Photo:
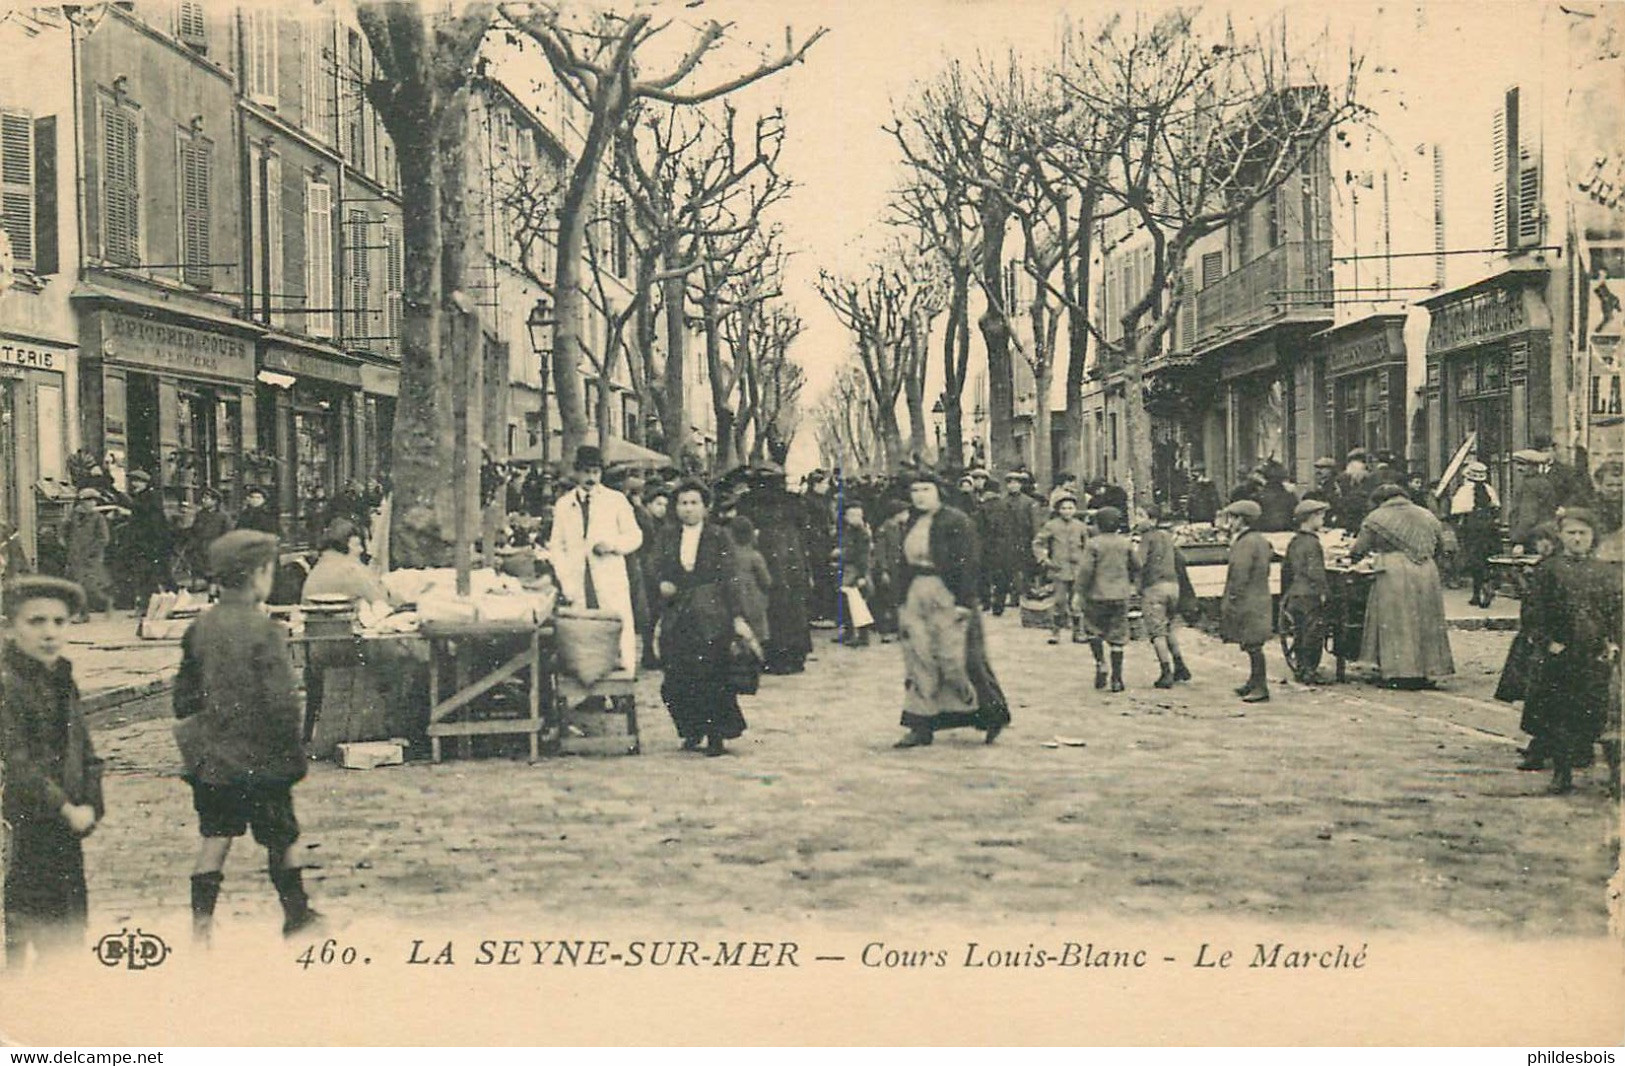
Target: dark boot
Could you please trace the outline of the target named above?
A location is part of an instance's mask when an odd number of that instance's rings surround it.
[[[698,751],[702,744],[703,739],[700,735],[683,738],[682,745],[682,750],[686,752],[694,751]]]
[[[1174,681],[1179,682],[1188,682],[1192,680],[1192,676],[1182,658],[1176,654],[1173,658],[1173,669],[1172,676]]]
[[[1153,683],[1155,688],[1160,689],[1171,689],[1175,682],[1175,676],[1168,662],[1160,662],[1160,671],[1158,679]]]
[[[1546,745],[1543,738],[1534,736],[1524,751],[1522,759],[1519,763],[1517,769],[1525,771],[1541,771],[1545,769],[1547,764]]]
[[[1551,794],[1560,795],[1572,793],[1574,789],[1572,775],[1572,770],[1566,758],[1559,757],[1554,768],[1554,775],[1548,790]]]
[[[1122,678],[1122,669],[1124,652],[1120,649],[1113,649],[1110,654],[1111,669],[1110,692],[1120,692],[1124,690],[1124,686]]]
[[[302,882],[302,869],[297,867],[290,868],[282,865],[279,859],[273,859],[269,866],[269,874],[284,912],[283,936],[291,936],[319,921],[322,916],[310,907],[308,898]]]
[[[1104,663],[1104,653],[1103,642],[1098,638],[1090,638],[1089,643],[1095,666],[1095,689],[1100,690],[1107,688],[1108,679]]]
[[[717,735],[711,735],[708,739],[705,753],[707,757],[718,757],[727,754],[727,750],[723,738]]]
[[[212,936],[212,925],[216,904],[223,880],[223,873],[214,871],[191,875],[191,907],[193,923],[193,942],[203,946],[209,946]]]
[[[1248,682],[1242,696],[1243,702],[1263,702],[1269,699],[1264,653],[1261,648],[1249,648],[1250,673]]]
[[[894,748],[902,749],[932,745],[935,736],[930,730],[916,728],[911,730],[906,736],[894,744]]]

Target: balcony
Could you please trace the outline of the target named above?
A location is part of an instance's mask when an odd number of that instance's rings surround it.
[[[1331,321],[1333,316],[1331,241],[1314,241],[1282,244],[1197,293],[1193,304],[1187,304],[1187,310],[1194,309],[1193,321],[1179,323],[1173,346],[1176,352],[1195,354],[1233,336],[1283,321]]]

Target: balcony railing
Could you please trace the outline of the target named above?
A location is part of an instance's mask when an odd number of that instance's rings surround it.
[[[1333,300],[1330,241],[1284,243],[1197,293],[1194,302],[1186,305],[1195,312],[1194,331],[1181,324],[1174,332],[1172,347],[1182,352],[1204,349],[1225,335],[1290,317],[1304,318],[1331,317]]]

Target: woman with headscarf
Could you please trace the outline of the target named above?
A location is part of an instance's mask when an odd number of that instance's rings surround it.
[[[1361,524],[1350,558],[1357,560],[1369,555],[1375,562],[1375,578],[1367,604],[1360,660],[1376,664],[1384,680],[1399,687],[1420,688],[1455,672],[1444,614],[1442,590],[1435,559],[1440,547],[1441,523],[1425,509],[1411,502],[1400,484],[1384,484],[1371,493],[1372,509]]]
[[[1463,569],[1471,578],[1473,590],[1470,603],[1474,606],[1489,607],[1493,598],[1489,585],[1489,558],[1500,550],[1500,503],[1494,490],[1488,483],[1488,469],[1482,462],[1468,463],[1464,473],[1464,482],[1452,496],[1450,514],[1456,528]]]
[[[686,751],[698,750],[703,742],[707,756],[726,755],[725,741],[739,737],[747,729],[735,693],[727,683],[729,652],[734,636],[755,640],[745,617],[732,557],[733,545],[725,530],[706,519],[711,495],[699,482],[681,483],[673,493],[678,525],[666,531],[658,546],[658,588],[664,605],[659,642],[663,675],[661,694]]]
[[[1006,699],[990,665],[978,604],[978,545],[973,523],[962,511],[944,505],[942,486],[930,473],[922,471],[913,475],[909,485],[911,509],[902,541],[900,631],[906,674],[904,706],[901,723],[910,732],[894,746],[907,749],[931,744],[938,730],[971,726],[985,732],[985,743],[992,743],[1011,719]]]

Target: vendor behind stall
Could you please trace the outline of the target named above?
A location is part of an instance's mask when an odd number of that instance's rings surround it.
[[[387,602],[387,593],[378,576],[361,561],[362,539],[357,526],[347,518],[336,518],[330,522],[321,539],[322,552],[318,561],[306,579],[301,597],[307,604],[318,597],[345,596],[370,603]]]
[[[548,551],[562,593],[573,603],[588,608],[610,611],[622,617],[620,668],[628,673],[636,669],[638,645],[626,557],[640,548],[644,538],[627,497],[601,484],[603,461],[599,448],[582,444],[575,455],[576,487],[556,500]]]

